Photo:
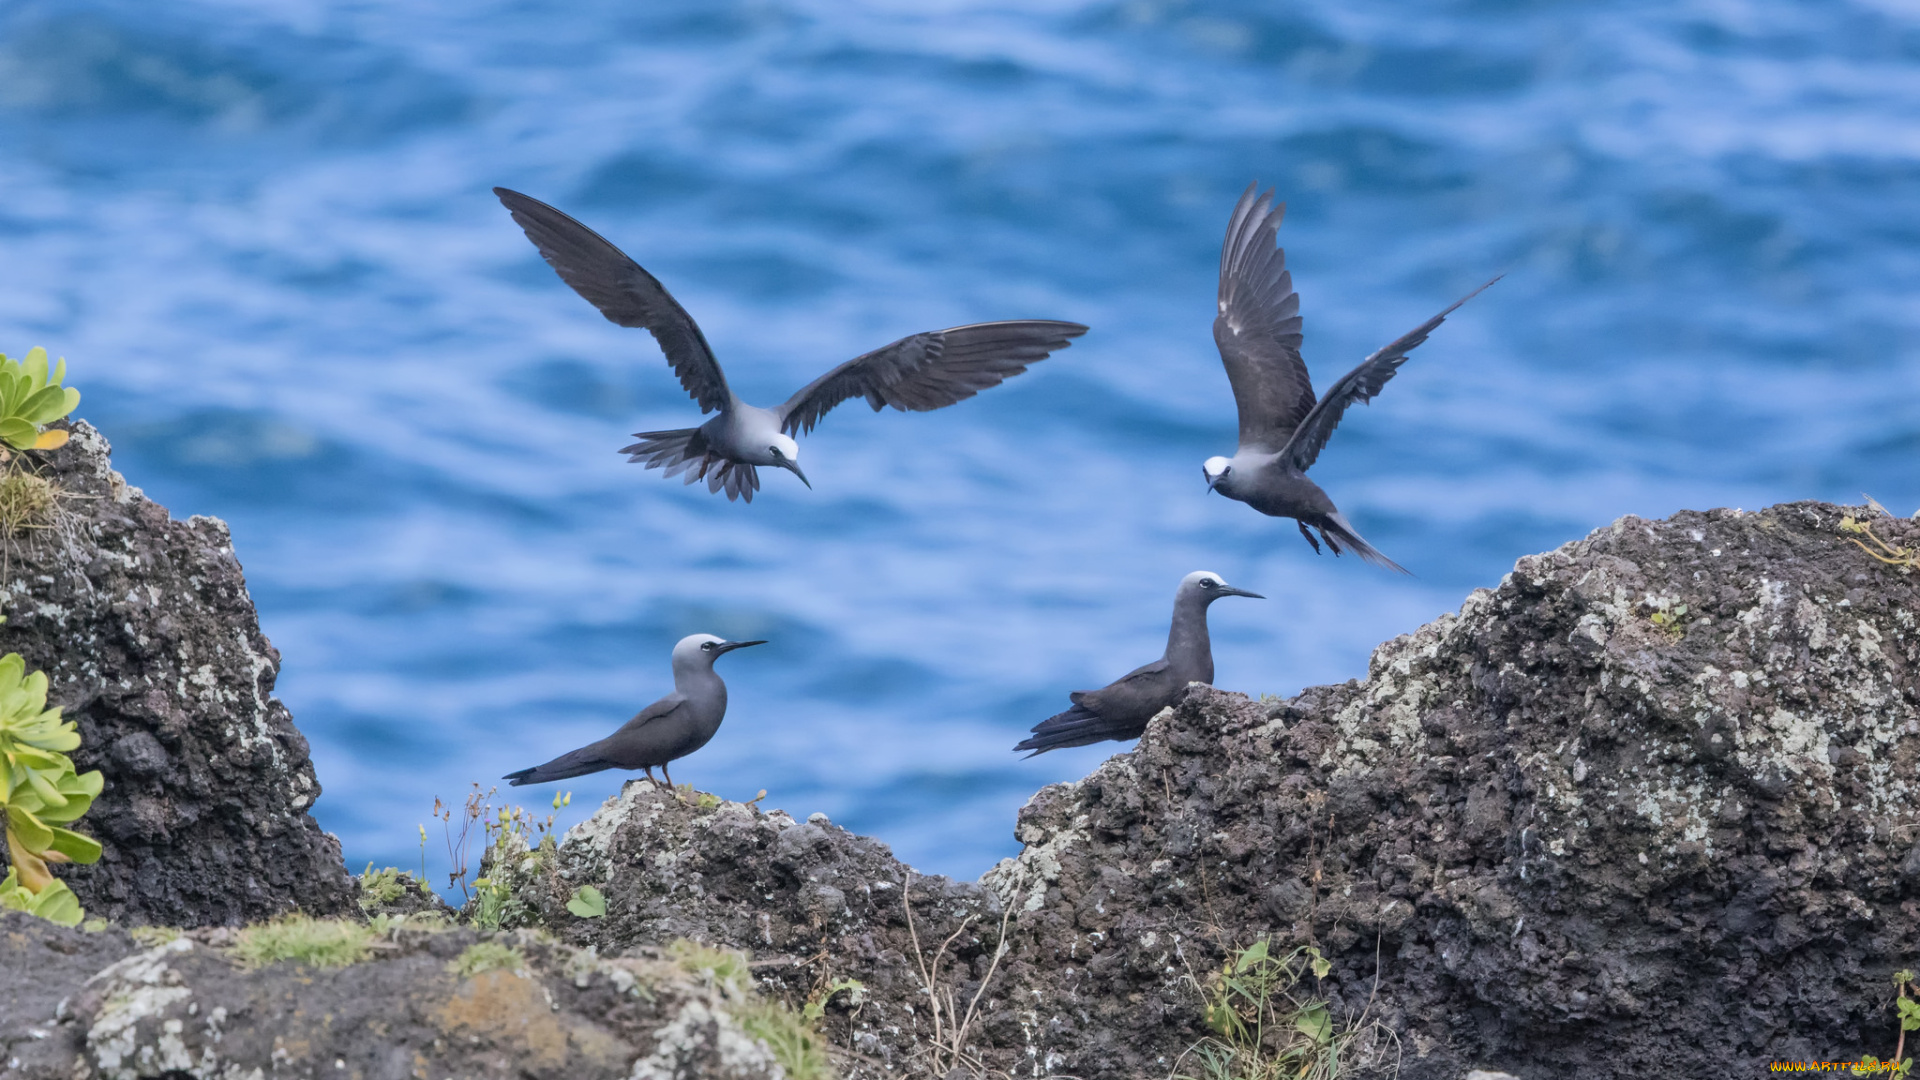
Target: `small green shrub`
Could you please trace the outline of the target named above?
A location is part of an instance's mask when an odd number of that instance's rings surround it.
[[[394,867],[387,867],[375,872],[371,862],[357,879],[360,894],[358,904],[364,912],[405,899],[411,889],[416,890],[423,896],[432,896],[423,880],[409,881],[406,873]]]
[[[359,923],[336,919],[315,919],[304,914],[295,913],[241,930],[234,948],[236,955],[247,966],[256,967],[279,962],[292,962],[315,968],[338,968],[361,962],[368,955],[374,936],[373,928]]]
[[[64,445],[68,437],[65,431],[42,431],[43,425],[71,414],[81,396],[77,390],[61,385],[65,372],[65,362],[62,358],[50,374],[45,348],[35,347],[26,354],[24,361],[11,359],[0,353],[0,440],[17,450],[50,449]]]
[[[527,967],[527,958],[517,949],[497,942],[483,941],[470,946],[448,965],[448,970],[461,979],[471,978],[484,972],[497,970],[520,971]]]
[[[85,913],[67,886],[52,876],[49,863],[93,863],[103,852],[98,841],[64,827],[84,815],[103,788],[103,776],[97,770],[78,775],[67,753],[81,744],[75,723],[62,720],[59,707],[46,707],[47,679],[43,672],[27,674],[20,654],[0,656],[0,807],[4,807],[4,829],[11,869],[0,885],[0,907],[26,911],[68,926],[78,925]]]
[[[1274,956],[1265,938],[1232,955],[1202,990],[1204,1023],[1213,1034],[1190,1048],[1180,1059],[1194,1058],[1199,1066],[1198,1074],[1175,1072],[1175,1080],[1334,1080],[1346,1074],[1343,1061],[1370,1024],[1337,1025],[1325,999],[1300,993],[1299,985],[1309,972],[1316,979],[1325,977],[1332,967],[1315,946],[1300,946],[1281,956]]]
[[[1896,990],[1895,1004],[1900,1031],[1893,1057],[1884,1061],[1867,1054],[1852,1070],[1853,1074],[1906,1077],[1911,1075],[1913,1058],[1905,1055],[1905,1042],[1908,1032],[1920,1030],[1920,988],[1915,985],[1914,972],[1904,969],[1892,975]]]

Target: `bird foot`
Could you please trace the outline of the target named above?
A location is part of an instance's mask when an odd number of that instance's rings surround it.
[[[1343,552],[1339,545],[1332,536],[1327,533],[1324,529],[1321,529],[1321,536],[1335,555],[1340,556]]]
[[[1319,543],[1312,534],[1306,522],[1302,521],[1297,521],[1296,523],[1302,535],[1312,547],[1316,554],[1321,554],[1321,548]]]

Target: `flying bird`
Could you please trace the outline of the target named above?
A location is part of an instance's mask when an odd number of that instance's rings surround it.
[[[1222,250],[1214,336],[1238,406],[1239,440],[1235,455],[1209,457],[1202,466],[1208,488],[1270,516],[1293,518],[1316,554],[1321,550],[1309,527],[1317,530],[1337,557],[1345,545],[1366,561],[1400,572],[1406,572],[1362,538],[1321,488],[1306,476],[1351,403],[1370,401],[1396,373],[1409,354],[1457,308],[1499,279],[1498,275],[1424,323],[1370,355],[1316,400],[1301,353],[1302,329],[1299,302],[1276,237],[1286,206],[1272,204],[1272,190],[1256,198],[1257,183],[1243,193],[1230,220]]]
[[[1198,570],[1185,576],[1177,589],[1167,647],[1161,659],[1138,668],[1100,690],[1071,692],[1072,707],[1032,727],[1033,734],[1013,749],[1031,751],[1029,757],[1051,750],[1103,741],[1137,738],[1157,712],[1178,702],[1191,682],[1211,683],[1214,671],[1206,617],[1209,604],[1225,595],[1264,599],[1262,595],[1228,585],[1219,574]]]
[[[1087,331],[1083,324],[1051,320],[1017,320],[974,324],[915,334],[838,365],[774,407],[760,409],[736,397],[700,328],[658,280],[601,236],[558,209],[518,192],[496,186],[494,192],[558,276],[616,325],[645,328],[653,335],[680,382],[702,411],[719,414],[696,428],[635,433],[638,442],[622,449],[632,462],[663,470],[670,477],[685,471],[687,484],[706,478],[710,490],[750,501],[759,486],[757,467],[786,468],[811,488],[799,465],[795,437],[810,432],[826,413],[849,398],[863,397],[876,413],[887,405],[899,410],[927,411],[953,404],[1018,374]]]
[[[667,763],[699,750],[716,734],[726,711],[727,691],[713,664],[721,656],[736,649],[766,643],[760,640],[734,642],[706,633],[681,638],[671,654],[675,690],[640,711],[612,735],[540,765],[505,775],[511,786],[546,783],[610,769],[643,770],[651,781],[656,765],[665,773],[667,786],[673,785]]]

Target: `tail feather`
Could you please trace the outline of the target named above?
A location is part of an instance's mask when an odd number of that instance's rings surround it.
[[[501,778],[509,780],[511,786],[520,786],[550,782],[615,768],[615,764],[600,757],[597,744],[570,752],[542,765],[507,774]]]
[[[1319,526],[1324,532],[1338,538],[1341,544],[1349,548],[1364,561],[1410,576],[1410,572],[1381,553],[1365,540],[1338,511],[1332,511]]]
[[[1140,732],[1124,733],[1105,718],[1076,702],[1073,707],[1034,726],[1034,734],[1014,747],[1015,751],[1028,750],[1030,757],[1055,749],[1088,745],[1096,742],[1133,737]]]
[[[710,491],[718,492],[723,489],[730,500],[744,499],[749,502],[760,485],[754,465],[733,461],[713,452],[700,428],[634,433],[641,441],[619,450],[629,456],[629,461],[650,469],[659,468],[668,478],[685,473],[685,485],[705,479]]]

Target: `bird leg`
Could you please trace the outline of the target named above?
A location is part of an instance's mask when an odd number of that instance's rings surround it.
[[[665,763],[660,766],[666,778],[666,785],[669,790],[675,789],[675,785],[671,778],[670,771]]]
[[[644,767],[644,774],[648,780],[656,786],[661,782],[653,775],[651,766]]]
[[[1309,530],[1308,524],[1304,521],[1295,520],[1302,535],[1312,547],[1316,554],[1320,554],[1321,550],[1320,545]]]
[[[1336,556],[1342,555],[1342,550],[1333,537],[1322,527],[1320,530],[1321,536],[1326,542]]]

